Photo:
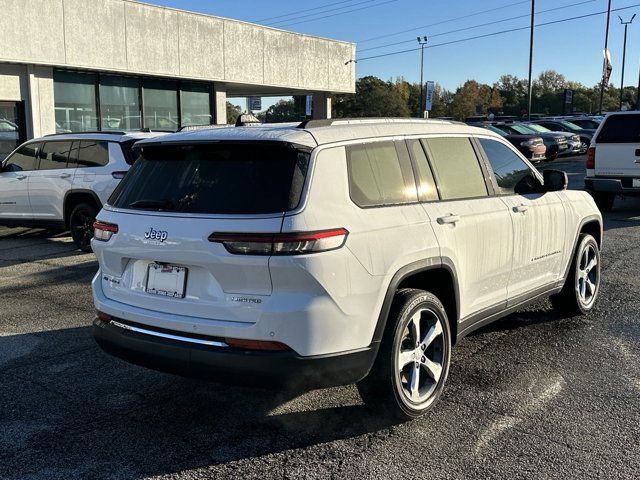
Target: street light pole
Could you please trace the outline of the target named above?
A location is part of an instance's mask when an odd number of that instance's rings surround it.
[[[624,87],[624,80],[625,66],[626,54],[627,34],[627,30],[628,26],[632,23],[636,15],[635,13],[628,22],[624,22],[622,17],[618,16],[622,25],[624,25],[624,34],[623,53],[621,75],[620,93],[619,110],[622,111],[622,106]]]
[[[609,28],[611,9],[611,0],[609,0],[608,5],[606,25],[605,40],[604,50],[605,54],[605,62],[607,61],[606,53],[608,49],[608,44]],[[600,96],[599,101],[599,105],[598,114],[602,114],[603,97],[604,93],[605,86],[604,81],[604,68],[603,71],[603,77],[601,81]]]
[[[534,33],[535,11],[535,0],[531,0],[531,16],[530,39],[529,66],[528,79],[528,105],[527,116],[528,120],[531,120],[532,98],[532,70],[533,64],[534,42]]]
[[[421,117],[424,117],[424,108],[425,104],[424,93],[424,49],[426,45],[428,40],[428,36],[418,36],[417,40],[421,47],[421,62],[420,85],[420,110],[422,113]]]

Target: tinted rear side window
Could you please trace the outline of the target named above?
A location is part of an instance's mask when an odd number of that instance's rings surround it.
[[[310,155],[287,144],[261,143],[223,143],[207,145],[163,146],[147,147],[141,150],[141,155],[114,193],[109,201],[114,207],[158,211],[170,211],[203,214],[263,214],[278,213],[293,210],[298,206],[307,172]]]
[[[596,141],[598,143],[640,143],[640,114],[631,114],[629,115],[610,115],[605,121]]]
[[[447,200],[486,196],[488,195],[483,173],[474,150],[468,138],[454,137],[450,138],[430,138],[423,141],[426,146],[437,181],[442,199]]]
[[[105,166],[109,163],[108,142],[104,141],[81,141],[77,155],[77,163],[79,167],[96,167]]]
[[[10,171],[14,172],[23,171],[30,171],[36,169],[36,156],[37,150],[41,144],[35,143],[24,145],[17,150],[14,154],[7,159],[4,165],[4,171]]]
[[[399,155],[394,142],[379,142],[368,144],[353,145],[346,147],[350,193],[351,197],[355,204],[361,207],[367,207],[399,204],[417,201],[417,191],[405,145],[401,145],[404,150],[403,155]]]
[[[39,167],[40,170],[44,170],[63,169],[67,168],[67,163],[70,151],[72,146],[72,142],[64,142],[46,142],[40,151],[39,156],[40,160]]]

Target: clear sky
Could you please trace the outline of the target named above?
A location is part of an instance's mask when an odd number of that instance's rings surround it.
[[[357,43],[358,53],[357,76],[375,75],[384,79],[401,76],[410,81],[419,81],[419,51],[368,60],[363,57],[417,47],[417,34],[429,36],[428,44],[433,45],[479,35],[528,26],[531,0],[309,0],[303,2],[287,0],[148,0],[149,3],[216,15],[280,27],[284,29]],[[434,80],[449,89],[454,89],[470,78],[491,84],[506,72],[526,79],[528,67],[529,29],[453,44],[425,49],[425,80]],[[536,28],[534,76],[543,70],[554,69],[569,78],[591,86],[598,82],[601,74],[606,14]],[[607,0],[536,0],[536,24],[603,11],[607,9]],[[635,13],[640,13],[640,0],[612,0],[612,9],[630,6],[635,7],[612,13],[609,42],[613,65],[612,82],[619,86],[622,55],[623,31],[618,15],[627,20]],[[640,15],[629,28],[625,85],[635,85],[638,81],[640,46]],[[395,42],[407,42],[379,49],[363,50]],[[404,30],[411,30],[401,34],[386,36]],[[475,26],[495,21],[492,25]],[[367,39],[384,36],[376,40]]]

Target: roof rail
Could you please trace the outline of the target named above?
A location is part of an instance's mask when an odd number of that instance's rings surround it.
[[[231,125],[223,124],[210,124],[206,125],[189,125],[181,127],[176,132],[193,131],[204,130],[220,128],[228,127]]]
[[[94,135],[98,134],[111,135],[118,135],[122,136],[132,132],[117,131],[113,131],[109,130],[110,131],[93,131],[71,132],[57,133],[47,134],[43,137],[48,137],[60,135],[78,135],[89,134]],[[150,131],[145,129],[139,131]]]
[[[306,120],[299,124],[297,128],[306,129],[318,128],[322,127],[343,125],[374,124],[413,123],[440,124],[444,123],[465,125],[463,124],[465,123],[452,120],[434,119],[404,118],[388,118],[390,117],[370,118],[363,117],[361,118],[342,118],[330,119]]]

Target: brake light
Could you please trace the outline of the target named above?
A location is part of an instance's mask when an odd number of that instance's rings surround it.
[[[595,160],[596,148],[594,147],[589,147],[587,151],[586,168],[589,169],[594,169],[595,167]]]
[[[227,251],[233,254],[258,255],[296,255],[323,252],[340,248],[345,244],[349,232],[343,228],[311,232],[269,233],[252,234],[244,233],[214,233],[209,237],[209,241],[223,244]]]
[[[99,221],[94,222],[94,239],[100,241],[106,242],[110,240],[114,234],[118,233],[118,225]]]
[[[287,351],[291,350],[288,346],[280,342],[248,340],[239,339],[225,338],[224,341],[229,347],[234,348],[248,350],[277,351]]]
[[[120,180],[124,178],[127,173],[127,171],[115,171],[111,174],[114,179]]]

